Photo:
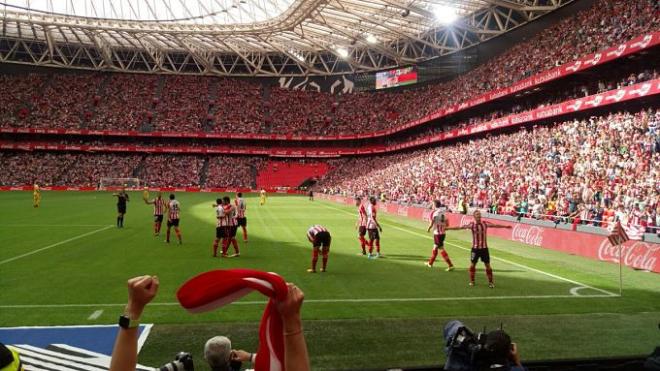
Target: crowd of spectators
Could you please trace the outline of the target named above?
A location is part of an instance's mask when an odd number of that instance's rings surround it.
[[[213,188],[219,188],[228,187],[232,188],[243,187],[256,187],[256,175],[265,162],[265,159],[261,157],[243,156],[214,156],[209,159],[208,168],[206,175],[206,187]]]
[[[104,130],[138,130],[152,119],[155,96],[160,76],[132,74],[111,74],[108,79],[102,96],[96,97],[97,105],[96,110],[88,126],[89,129]]]
[[[362,92],[340,95],[321,92],[274,88],[267,95],[261,85],[246,80],[218,79],[184,76],[157,76],[110,74],[103,80],[102,75],[85,74],[77,76],[73,74],[53,75],[51,79],[37,75],[2,76],[4,93],[0,110],[0,125],[74,128],[89,123],[89,128],[123,130],[204,131],[246,133],[273,133],[323,135],[370,132],[395,127],[429,114],[443,107],[462,102],[491,90],[508,86],[524,78],[660,28],[660,4],[653,0],[625,1],[598,0],[591,7],[562,20],[451,81],[396,91]],[[637,81],[637,74],[632,74],[629,82]]]
[[[199,187],[201,172],[205,159],[201,156],[189,155],[169,155],[152,155],[146,156],[142,165],[137,174],[140,179],[148,186],[159,187]]]
[[[140,161],[140,156],[131,154],[104,154],[70,153],[30,152],[0,152],[0,161],[3,165],[4,174],[0,179],[0,185],[7,186],[21,186],[36,183],[43,186],[97,186],[102,177],[112,177],[121,178],[132,177],[134,168]]]
[[[155,109],[155,118],[152,126],[154,131],[185,132],[200,132],[204,131],[204,123],[207,119],[207,115],[209,104],[209,79],[205,77],[189,76],[171,76],[165,79],[161,95],[156,104]]]
[[[212,108],[214,112],[211,132],[226,132],[247,134],[262,133],[266,131],[265,124],[265,110],[263,98],[263,88],[260,84],[248,82],[244,80],[226,79],[220,79],[217,84],[216,99]]]
[[[642,226],[658,226],[660,222],[660,152],[660,110],[648,110],[634,113],[623,112],[525,129],[513,133],[479,139],[453,145],[387,156],[356,158],[334,162],[334,169],[319,183],[319,188],[329,193],[336,193],[349,196],[383,194],[386,199],[402,203],[427,205],[434,199],[442,199],[455,210],[464,211],[467,206],[487,209],[495,213],[554,219],[558,217],[577,219],[598,225],[605,224],[615,216]]]

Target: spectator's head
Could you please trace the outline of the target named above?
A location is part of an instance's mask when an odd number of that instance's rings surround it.
[[[175,195],[174,194],[170,194],[169,197],[170,200],[174,200],[175,199]]]
[[[214,371],[229,371],[230,369],[231,354],[232,350],[231,346],[231,342],[227,337],[221,336],[215,336],[207,341],[204,348],[204,357],[210,367]]]

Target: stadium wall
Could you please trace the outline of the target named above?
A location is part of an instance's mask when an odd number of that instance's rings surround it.
[[[553,250],[605,262],[619,264],[619,252],[621,252],[623,264],[631,268],[660,273],[660,244],[644,241],[631,240],[625,243],[621,249],[611,246],[606,235],[557,229],[493,219],[484,216],[484,220],[500,224],[511,226],[513,229],[491,229],[488,234],[512,241],[523,243],[541,248]],[[427,221],[432,210],[425,208],[392,204],[383,204],[381,210],[389,214]],[[465,225],[472,221],[472,216],[454,213],[446,213],[450,226]],[[318,198],[324,199],[348,205],[354,205],[355,199],[341,196],[318,194]]]

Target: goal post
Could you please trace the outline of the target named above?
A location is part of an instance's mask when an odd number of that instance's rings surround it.
[[[124,187],[128,189],[131,189],[135,190],[140,189],[141,183],[140,178],[124,178],[106,177],[100,178],[98,190],[102,190],[113,189]]]

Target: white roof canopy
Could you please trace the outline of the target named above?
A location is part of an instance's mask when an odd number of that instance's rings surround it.
[[[474,45],[526,23],[573,0],[0,0],[0,61],[58,65],[82,68],[232,75],[325,75],[371,71],[421,62]],[[452,16],[459,18],[450,23]],[[71,61],[78,59],[78,66]]]

